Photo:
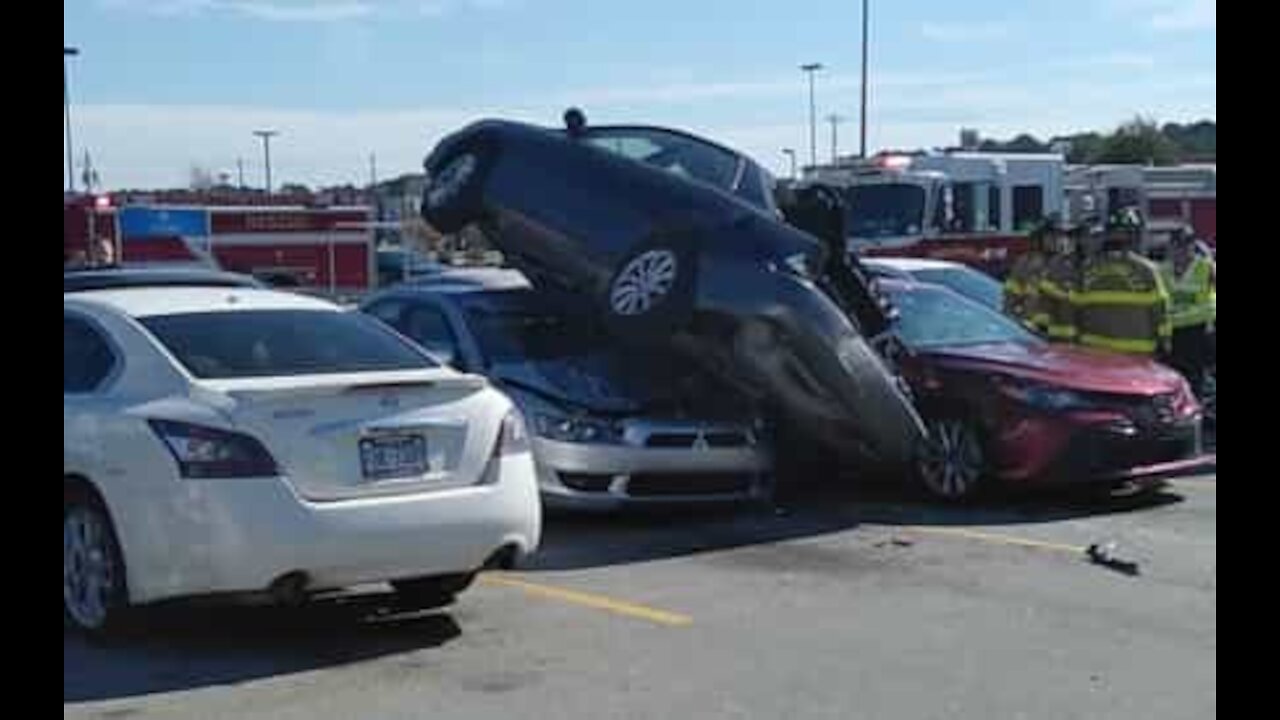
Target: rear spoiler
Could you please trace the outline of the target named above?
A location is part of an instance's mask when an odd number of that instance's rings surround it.
[[[387,391],[417,387],[469,389],[481,389],[490,385],[483,376],[457,373],[449,370],[319,375],[264,378],[240,378],[200,380],[195,384],[200,388],[248,400],[263,398],[303,398],[308,396]]]

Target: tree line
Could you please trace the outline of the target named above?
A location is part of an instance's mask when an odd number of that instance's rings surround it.
[[[1173,123],[1159,124],[1153,119],[1139,117],[1123,124],[1110,133],[1087,132],[1055,137],[1043,142],[1031,134],[1023,133],[1007,141],[989,139],[981,142],[976,149],[993,152],[1038,153],[1059,151],[1065,152],[1068,162],[1083,164],[1114,163],[1168,165],[1189,162],[1216,162],[1216,121],[1206,120],[1184,125]]]

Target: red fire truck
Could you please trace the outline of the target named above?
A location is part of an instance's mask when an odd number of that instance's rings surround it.
[[[334,295],[350,295],[364,293],[376,285],[374,238],[371,207],[365,206],[311,207],[305,206],[190,206],[131,204],[116,208],[102,208],[90,213],[91,205],[65,205],[63,245],[72,246],[81,242],[77,227],[100,238],[107,232],[118,243],[116,257],[125,264],[198,263],[255,276],[272,284]]]
[[[1028,249],[1028,233],[1043,217],[1057,213],[1070,223],[1105,218],[1112,208],[1137,206],[1149,222],[1144,248],[1158,252],[1174,227],[1191,225],[1199,238],[1216,247],[1216,165],[1146,167],[1133,165],[1067,166],[1061,154],[948,152],[910,155],[883,154],[870,159],[807,168],[802,184],[823,184],[842,190],[847,206],[846,227],[850,249],[863,254],[926,257],[959,261],[1003,278],[1017,255]]]
[[[1168,232],[1176,227],[1191,227],[1197,238],[1216,248],[1216,164],[1188,164],[1168,167],[1147,167],[1131,165],[1070,166],[1066,173],[1067,204],[1071,218],[1080,218],[1095,215],[1104,217],[1113,209],[1126,206],[1138,207],[1148,222],[1147,247],[1158,252],[1167,243]]]
[[[850,249],[863,254],[928,257],[962,262],[1002,277],[1015,257],[1027,248],[1029,230],[1047,214],[1061,213],[1064,195],[1062,155],[1051,154],[950,152],[912,155],[879,155],[874,158],[806,169],[804,183],[823,184],[842,190],[849,210],[846,225]]]

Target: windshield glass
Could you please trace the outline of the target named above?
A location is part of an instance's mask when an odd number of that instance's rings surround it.
[[[918,234],[922,231],[925,207],[925,190],[919,186],[906,184],[883,184],[850,187],[846,192],[847,209],[846,218],[847,234],[851,237],[868,240]]]
[[[598,147],[670,172],[703,181],[727,192],[732,192],[738,165],[737,156],[721,148],[680,134],[645,128],[598,128],[587,132],[587,141]]]
[[[970,268],[929,268],[918,270],[913,275],[922,282],[941,284],[967,297],[993,309],[1001,309],[1003,290],[1001,285],[991,277]]]
[[[910,347],[921,349],[949,346],[1012,342],[1037,345],[1041,340],[998,312],[943,288],[923,286],[915,286],[910,289],[892,288],[889,293],[899,313],[897,329],[902,340]]]
[[[424,369],[438,366],[434,362],[374,320],[360,313],[316,310],[249,310],[238,312],[189,313],[142,318],[141,322],[177,359],[193,375],[200,378],[238,378]]]

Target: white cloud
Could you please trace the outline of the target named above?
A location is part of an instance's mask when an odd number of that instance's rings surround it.
[[[919,30],[924,38],[934,41],[960,43],[979,42],[1003,39],[1011,34],[1013,28],[1010,24],[1001,22],[943,23],[925,22]]]
[[[280,22],[332,22],[370,16],[375,9],[369,4],[360,2],[296,2],[292,3],[278,2],[264,2],[257,0],[244,0],[223,4],[226,8],[256,19]]]
[[[1153,29],[1165,31],[1200,30],[1216,30],[1216,0],[1182,0],[1182,1],[1160,10],[1151,17],[1150,25]]]
[[[168,17],[188,17],[203,13],[218,13],[255,20],[274,22],[317,23],[339,22],[364,18],[395,16],[439,17],[460,8],[487,10],[510,7],[520,0],[96,0],[103,8],[143,12]]]
[[[1110,14],[1126,17],[1139,21],[1144,28],[1161,32],[1216,30],[1216,0],[1101,0],[1103,9]]]

